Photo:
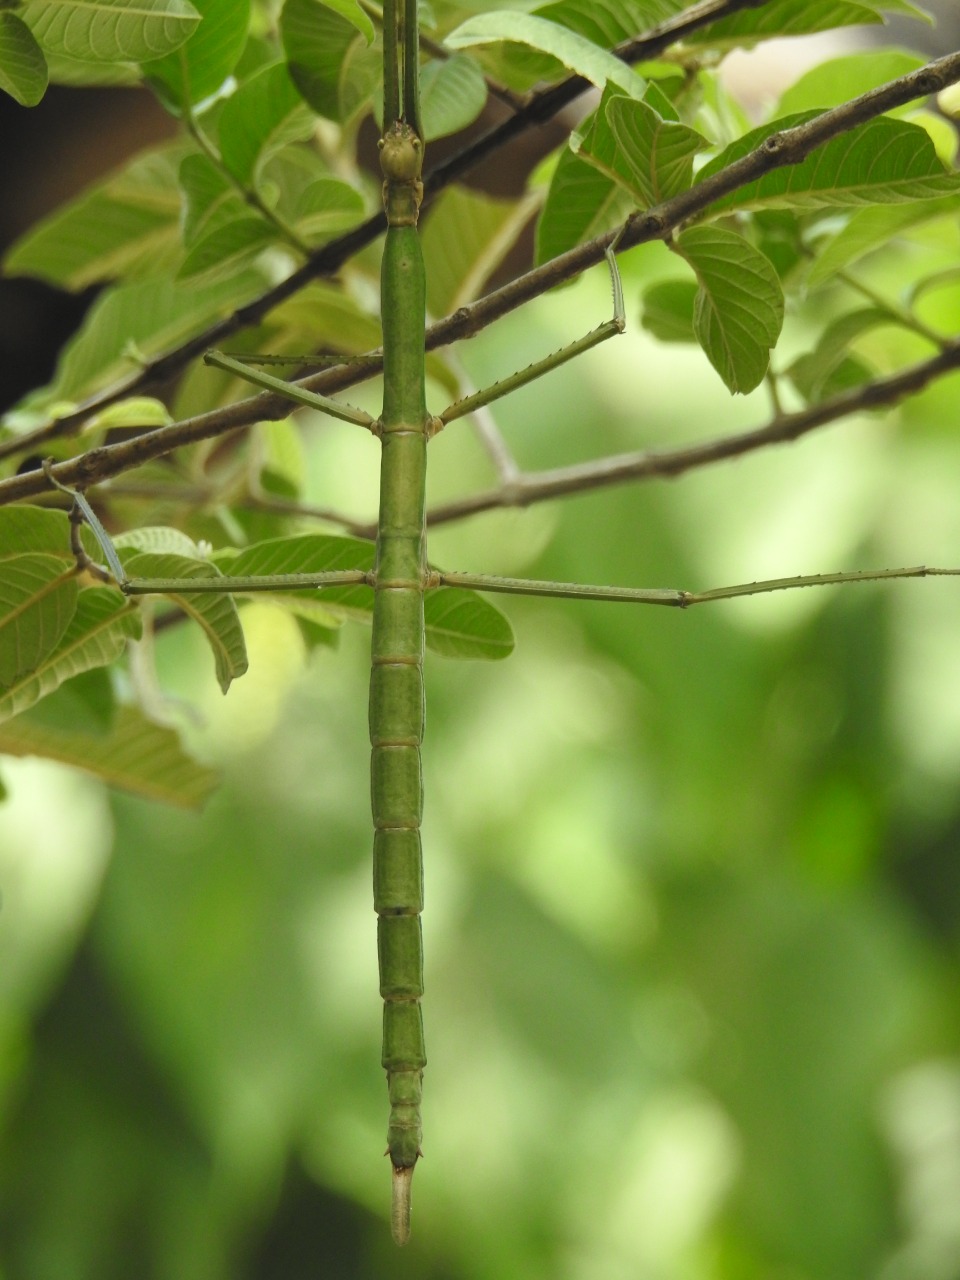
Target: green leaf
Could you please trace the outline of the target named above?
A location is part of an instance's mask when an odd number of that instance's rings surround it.
[[[340,103],[343,123],[355,123],[375,110],[379,112],[382,99],[382,51],[376,46],[366,46],[362,40],[356,40],[347,49],[341,75]]]
[[[138,354],[154,354],[188,337],[257,292],[262,279],[248,271],[213,284],[205,283],[180,287],[165,279],[141,281],[113,288],[99,297],[88,313],[79,332],[65,348],[49,395],[54,399],[76,401],[119,376],[137,368]]]
[[[200,561],[204,558],[195,542],[186,534],[179,529],[169,526],[146,526],[116,535],[113,539],[116,550],[134,549],[140,552],[147,552],[161,554],[171,554]]]
[[[306,472],[306,464],[303,438],[298,427],[288,418],[271,423],[270,428],[262,434],[260,442],[260,483],[265,492],[292,498],[302,496]]]
[[[33,671],[22,675],[0,698],[0,722],[19,714],[74,676],[95,667],[108,665],[122,653],[128,638],[138,638],[140,633],[140,612],[112,588],[90,588],[80,591],[75,611],[57,647],[43,658]]]
[[[165,404],[155,398],[144,396],[132,396],[117,401],[98,412],[85,421],[82,434],[117,429],[139,429],[171,425],[173,420]]]
[[[910,0],[880,0],[879,7],[881,11],[915,18],[930,25],[934,25],[935,20],[932,14],[921,6],[915,4]]]
[[[15,13],[5,10],[0,12],[0,90],[7,93],[23,106],[34,106],[43,98],[48,82],[48,71],[44,54],[29,27]]]
[[[163,98],[176,108],[182,108],[184,104],[199,104],[215,93],[237,66],[246,43],[250,20],[250,0],[192,0],[203,19],[187,43],[173,55],[150,62],[143,70]]]
[[[535,11],[538,17],[548,19],[573,31],[601,48],[610,49],[624,40],[649,29],[682,11],[686,0],[559,0],[539,7]]]
[[[202,277],[206,284],[232,278],[240,268],[249,263],[265,248],[277,240],[278,233],[273,225],[258,215],[248,215],[216,227],[193,246],[177,273],[177,281],[191,281]]]
[[[905,294],[904,301],[909,308],[913,308],[919,300],[927,294],[936,292],[944,288],[954,286],[960,279],[960,266],[952,266],[936,272],[917,281],[910,285]]]
[[[293,223],[298,233],[313,243],[318,243],[331,235],[356,225],[364,213],[363,199],[352,185],[334,178],[319,178],[304,189],[297,200],[293,215]]]
[[[178,241],[179,198],[174,184],[179,150],[170,147],[142,154],[121,171],[77,197],[31,228],[11,248],[3,263],[6,275],[31,275],[75,292],[100,281],[157,271],[169,265]]]
[[[636,102],[624,97],[614,97],[607,105],[607,118],[621,157],[634,182],[634,188],[647,203],[658,203],[682,192],[691,186],[693,157],[708,146],[707,140],[697,132],[681,124],[664,120],[644,102]]]
[[[264,165],[261,174],[260,188],[268,202],[288,224],[292,224],[302,238],[319,242],[339,231],[356,226],[366,211],[366,202],[356,185],[333,176],[321,157],[311,146],[290,145],[271,157]]]
[[[292,218],[292,212],[303,193],[313,182],[323,179],[332,179],[330,169],[314,147],[309,145],[289,145],[266,160],[261,171],[262,187],[272,206],[282,211],[285,217]]]
[[[317,622],[313,619],[297,615],[296,621],[307,652],[311,653],[318,648],[333,649],[338,648],[339,638],[338,623],[333,626]]]
[[[634,209],[634,203],[626,191],[606,175],[565,147],[555,169],[536,231],[536,264],[540,265],[582,242],[609,230],[623,221]]]
[[[914,71],[924,63],[924,59],[914,54],[899,50],[864,50],[858,53],[832,59],[813,67],[788,88],[781,98],[775,114],[784,116],[813,109],[821,110],[840,105],[884,83]],[[908,104],[902,110],[909,110],[913,107]]]
[[[935,102],[922,107],[917,101],[904,108],[904,113],[915,126],[923,128],[929,135],[938,156],[949,172],[957,172],[958,144],[956,122],[949,110],[949,105],[939,93]]]
[[[960,194],[960,175],[948,173],[937,155],[933,143],[924,128],[899,120],[879,117],[825,143],[797,165],[776,169],[710,205],[711,216],[734,209],[782,208],[800,210],[928,200],[940,196]],[[730,146],[700,171],[698,182],[722,169],[760,145],[768,134],[799,124],[810,118],[803,114],[776,121],[752,131]]]
[[[869,307],[860,309],[840,317],[827,326],[813,351],[798,358],[788,370],[791,381],[808,403],[815,403],[834,393],[836,388],[833,375],[848,357],[849,346],[860,337],[874,328],[895,323],[889,312],[878,308]]]
[[[861,386],[877,378],[877,370],[859,355],[847,353],[841,355],[821,380],[813,383],[803,358],[795,362],[788,372],[788,376],[802,396],[811,404],[819,403],[834,396]]]
[[[911,204],[877,206],[856,211],[843,228],[830,239],[819,244],[817,254],[808,276],[808,287],[813,288],[829,282],[841,270],[855,262],[870,252],[885,246],[902,233],[925,222],[947,217],[956,217],[957,197],[951,196],[928,201],[920,201]]]
[[[788,280],[798,268],[805,268],[809,262],[809,249],[804,240],[802,221],[790,212],[783,210],[759,211],[753,215],[752,222],[756,246],[773,264],[782,282]]]
[[[655,205],[687,189],[691,185],[693,156],[708,146],[707,140],[695,131],[681,124],[665,120],[647,104],[614,92],[608,84],[599,107],[580,145],[577,153],[626,189],[640,208]]]
[[[769,362],[769,352],[778,339],[783,320],[784,300],[779,281],[769,260],[738,234],[713,227],[699,227],[683,232],[676,241],[676,248],[694,269],[700,286],[694,317],[696,336],[708,358],[732,393],[748,393],[757,387],[765,375]]]
[[[428,312],[434,316],[444,316],[478,296],[488,277],[500,264],[515,242],[528,219],[528,206],[516,201],[500,200],[460,187],[451,187],[444,191],[432,207],[421,236],[426,269]]]
[[[60,685],[56,690],[25,712],[14,723],[19,724],[24,719],[36,726],[57,731],[74,731],[80,726],[85,734],[102,736],[108,734],[115,723],[117,707],[109,671],[107,667],[97,667],[74,677]]]
[[[219,134],[221,157],[227,169],[244,185],[255,186],[263,164],[289,142],[310,137],[315,121],[294,84],[284,63],[278,63],[262,69],[249,79],[225,104],[220,117]]]
[[[172,600],[201,626],[214,654],[217,679],[222,691],[226,693],[233,679],[242,675],[247,670],[247,658],[242,629],[236,607],[229,594],[178,592],[164,592],[165,598]],[[138,552],[122,558],[128,576],[139,579],[174,578],[207,578],[220,576],[217,568],[212,563],[172,553]]]
[[[74,559],[70,547],[70,522],[65,512],[27,505],[0,506],[0,562],[5,561],[8,557],[28,552],[42,552],[59,556],[65,563],[72,564]]]
[[[345,19],[359,31],[367,45],[372,44],[376,36],[376,30],[372,21],[366,11],[354,0],[322,0],[325,6]]]
[[[875,24],[883,21],[875,9],[864,3],[854,3],[843,0],[769,0],[757,10],[747,10],[706,26],[686,37],[685,43],[712,47],[748,45],[771,38],[812,34],[845,26]]]
[[[141,85],[142,77],[139,67],[132,63],[113,62],[109,63],[87,61],[47,52],[46,59],[50,83],[72,87],[136,87]]]
[[[168,54],[183,45],[201,20],[197,8],[187,0],[30,0],[19,12],[42,47],[52,53],[78,59],[102,62],[142,62]]]
[[[448,59],[438,59],[426,64],[421,73],[421,112],[425,137],[429,141],[455,133],[467,127],[479,116],[486,102],[487,94],[486,84],[482,72],[470,56],[456,54]]]
[[[216,228],[249,214],[249,207],[233,183],[209,157],[201,154],[192,154],[185,157],[180,166],[178,180],[183,193],[182,236],[184,245],[189,248]]]
[[[571,71],[582,76],[601,90],[609,80],[634,97],[641,98],[647,84],[637,73],[611,54],[572,31],[542,17],[510,10],[497,10],[476,15],[468,19],[446,37],[445,44],[450,48],[462,48],[504,41],[514,42],[529,46],[555,58]]]
[[[379,320],[361,308],[358,302],[333,285],[314,282],[270,312],[268,334],[269,350],[282,353],[316,350],[359,354],[377,347],[382,339]]]
[[[860,0],[860,2],[867,5],[880,15],[886,14],[896,14],[922,21],[929,25],[935,25],[935,19],[929,11],[909,0]]]
[[[356,24],[332,10],[318,0],[286,0],[280,19],[280,31],[292,78],[306,101],[322,116],[338,121],[344,118],[346,111],[348,54],[361,40]]]
[[[679,114],[673,102],[656,82],[651,81],[648,85],[643,98],[644,103],[653,110],[665,121],[676,123],[681,123]],[[682,87],[682,80],[676,87]]]
[[[428,647],[442,656],[459,659],[477,659],[496,660],[508,657],[514,647],[514,637],[508,618],[481,595],[467,589],[441,588],[424,594],[425,639]]]
[[[34,670],[43,659],[56,648],[75,610],[79,588],[76,576],[59,556],[41,553],[28,554],[4,558],[0,580],[0,691],[6,691],[24,674]]]
[[[698,284],[687,280],[660,281],[644,291],[642,302],[642,326],[662,342],[695,342],[697,338],[694,323],[694,319],[698,293]]]
[[[41,756],[77,767],[113,785],[148,799],[187,808],[199,808],[219,783],[218,773],[185,755],[175,731],[149,721],[135,707],[120,708],[111,731],[105,735],[66,728],[51,727],[29,716],[20,716],[0,727],[0,752],[16,756]]]

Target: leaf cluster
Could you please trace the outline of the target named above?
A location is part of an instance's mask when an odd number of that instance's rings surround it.
[[[379,330],[375,279],[380,179],[364,167],[362,137],[379,110],[381,41],[374,10],[352,1],[288,0],[279,8],[245,0],[53,0],[0,10],[0,86],[26,106],[38,102],[49,79],[69,85],[144,83],[181,123],[177,140],[141,154],[28,231],[7,255],[3,269],[72,290],[101,285],[99,297],[61,357],[54,379],[7,414],[0,445],[10,479],[0,479],[0,503],[47,490],[39,470],[14,476],[18,458],[52,453],[61,478],[84,487],[114,476],[94,497],[108,527],[135,531],[116,538],[127,573],[144,577],[299,572],[370,566],[370,544],[309,530],[317,518],[369,536],[370,526],[313,501],[302,424],[277,395],[243,401],[230,374],[192,364],[192,356],[228,332],[238,354],[265,349],[302,373],[322,367],[332,350],[343,363],[306,381],[333,390],[375,373]],[[472,308],[535,212],[536,270],[498,293],[474,328],[579,270],[625,223],[621,245],[663,241],[654,277],[630,302],[659,343],[697,343],[730,394],[770,389],[772,438],[787,406],[825,421],[872,396],[903,368],[897,345],[873,342],[878,330],[899,330],[908,348],[950,367],[955,349],[936,307],[954,276],[937,253],[914,253],[903,298],[878,297],[858,271],[893,243],[922,243],[953,223],[960,188],[953,132],[931,109],[930,93],[960,78],[960,57],[930,65],[900,49],[846,56],[814,68],[750,122],[716,70],[728,55],[766,39],[883,23],[889,15],[924,16],[909,0],[713,0],[688,8],[679,0],[556,0],[533,11],[468,12],[449,2],[424,13],[423,106],[427,140],[462,133],[498,100],[521,122],[536,119],[566,86],[595,85],[600,97],[566,142],[529,175],[523,196],[499,201],[437,177],[423,230],[429,306],[439,340],[455,322],[466,334]],[[43,539],[5,542],[7,580],[0,644],[11,647],[0,674],[8,722],[16,726],[114,660],[140,624],[137,607],[74,568],[63,514],[9,506],[0,516],[38,520]],[[442,591],[428,597],[428,642],[451,657],[502,656],[510,649],[509,629],[496,611],[470,592]],[[221,688],[245,668],[239,615],[231,598],[180,594],[170,602],[198,621],[212,646]],[[295,616],[308,646],[331,644],[341,623],[369,612],[363,587],[274,597]],[[487,506],[527,500],[589,488],[608,459],[547,485],[506,472]],[[427,371],[452,396],[465,390],[458,362],[435,349]],[[112,602],[111,641],[102,645],[98,602]],[[825,318],[810,348],[796,340],[811,315]],[[455,519],[472,510],[469,495],[438,518]],[[125,710],[100,714],[129,735]],[[237,434],[236,428],[270,420],[270,428]],[[160,369],[174,390],[154,393]]]

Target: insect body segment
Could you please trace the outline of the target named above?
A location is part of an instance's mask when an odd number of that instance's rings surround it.
[[[404,122],[398,121],[384,134],[379,143],[381,169],[384,175],[383,198],[389,227],[416,225],[423,194],[423,185],[420,179],[423,159],[423,144],[413,128]]]
[[[420,1152],[422,1074],[426,1061],[420,1000],[423,993],[423,954],[420,915],[423,905],[423,868],[420,830],[423,796],[420,752],[424,721],[423,660],[424,644],[423,596],[429,580],[425,544],[426,445],[435,425],[426,408],[424,360],[425,268],[416,225],[422,196],[423,144],[413,123],[391,116],[390,102],[385,102],[385,130],[380,146],[384,206],[388,223],[381,269],[381,308],[383,332],[384,396],[380,427],[382,445],[379,513],[375,570],[370,697],[371,790],[374,833],[374,905],[378,915],[378,950],[381,994],[384,1000],[382,1062],[387,1074],[389,1100],[388,1151],[393,1167],[392,1232],[397,1244],[405,1243],[409,1235],[411,1178]],[[410,35],[405,22],[401,57],[405,105],[409,99],[406,81],[417,76],[416,27]],[[392,14],[384,22],[394,29]]]

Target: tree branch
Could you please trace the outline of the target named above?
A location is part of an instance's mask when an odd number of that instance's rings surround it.
[[[934,380],[960,368],[960,336],[936,356],[889,377],[879,379],[793,414],[776,415],[761,428],[670,451],[640,451],[550,470],[521,474],[511,484],[438,506],[428,512],[428,524],[432,527],[486,511],[506,507],[524,507],[543,501],[636,480],[676,477],[690,470],[740,456],[768,446],[790,442],[857,411],[893,406],[908,395],[921,391]],[[357,530],[362,536],[370,536],[370,527]]]
[[[957,51],[868,92],[801,125],[770,135],[750,153],[661,205],[633,215],[624,227],[591,240],[528,272],[430,327],[425,337],[428,351],[470,335],[540,294],[577,275],[603,258],[609,245],[617,243],[618,251],[664,237],[723,197],[776,168],[801,162],[814,148],[899,105],[937,92],[960,79],[960,55]],[[260,420],[275,420],[289,415],[289,402],[280,394],[265,393],[144,434],[130,441],[101,447],[57,465],[53,472],[62,483],[84,487],[188,444],[218,436]],[[296,386],[326,395],[363,380],[379,369],[375,361],[365,361],[361,368],[342,365],[296,382]],[[42,492],[49,485],[41,471],[34,471],[0,482],[0,505]]]

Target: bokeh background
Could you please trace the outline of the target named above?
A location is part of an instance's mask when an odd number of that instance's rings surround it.
[[[296,627],[267,603],[246,609],[251,672],[222,700],[203,643],[185,626],[162,635],[155,653],[163,697],[194,750],[223,770],[223,786],[199,816],[153,807],[49,762],[4,760],[0,836],[0,1268],[2,1280],[299,1280],[316,1277],[476,1280],[953,1280],[960,1276],[960,598],[950,580],[792,593],[680,613],[598,604],[509,600],[519,646],[505,664],[428,663],[425,1157],[414,1180],[414,1241],[401,1253],[390,1244],[367,790],[366,631],[344,627],[339,650],[305,654]],[[860,415],[787,447],[672,482],[625,487],[438,529],[431,556],[451,568],[603,582],[700,587],[785,573],[960,559],[960,379],[954,375],[889,415]],[[640,287],[675,270],[661,246],[623,257],[631,333],[497,407],[498,420],[524,467],[543,467],[624,449],[678,444],[766,419],[764,395],[733,401],[694,353],[655,345],[639,331]],[[167,129],[161,112],[134,91],[60,91],[31,113],[3,104],[5,168],[0,220],[7,241],[47,209]],[[500,323],[462,356],[479,385],[558,345],[608,313],[609,287],[601,271]],[[84,303],[21,281],[0,285],[4,400],[44,377]],[[314,497],[363,516],[375,508],[376,448],[344,427],[309,427]],[[430,451],[435,502],[488,482],[487,460],[465,426],[440,436]],[[895,297],[904,254],[956,262],[957,225],[869,265],[869,282]],[[804,350],[824,320],[800,311],[789,319],[786,350]],[[925,318],[956,333],[960,298],[940,290]],[[911,354],[900,331],[877,332],[877,362]]]

